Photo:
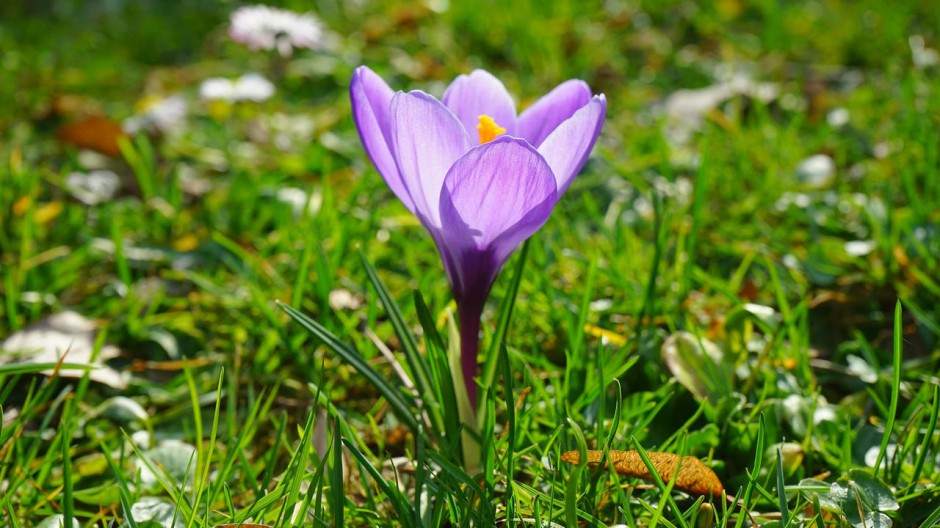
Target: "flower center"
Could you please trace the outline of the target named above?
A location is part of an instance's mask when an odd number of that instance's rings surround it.
[[[478,131],[479,133],[480,145],[491,141],[501,134],[505,133],[506,129],[499,126],[489,115],[481,114],[479,117]]]

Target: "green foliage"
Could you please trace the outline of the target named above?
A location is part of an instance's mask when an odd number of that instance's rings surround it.
[[[277,526],[744,526],[928,526],[940,520],[940,388],[940,82],[938,12],[930,3],[820,0],[684,2],[635,1],[405,2],[280,1],[280,5],[320,16],[334,39],[325,51],[298,50],[289,58],[245,48],[226,35],[233,2],[88,2],[46,0],[0,4],[0,339],[70,308],[96,322],[92,358],[108,343],[122,352],[103,360],[128,382],[119,388],[90,379],[77,351],[42,361],[0,350],[0,524],[7,526],[177,526],[211,528],[228,522]],[[548,223],[515,255],[495,285],[483,322],[479,407],[472,421],[452,372],[452,301],[434,243],[381,181],[358,142],[348,103],[348,79],[358,64],[368,64],[396,87],[440,94],[450,78],[480,66],[502,78],[522,109],[563,80],[580,77],[609,99],[608,121],[594,153]],[[605,469],[563,464],[561,451],[632,449],[692,454],[716,470],[730,499],[711,503],[673,490],[667,474],[650,485]],[[118,141],[116,158],[90,154],[56,138],[61,126],[96,114],[118,123],[173,95],[186,102],[187,114],[178,129],[142,132]],[[255,70],[274,82],[276,95],[262,102],[218,103],[199,98],[199,84],[209,77],[236,78]],[[773,90],[740,90],[707,109],[675,114],[677,91],[733,84],[736,76]],[[120,183],[117,194],[92,206],[82,201],[70,174],[112,170]],[[819,153],[830,157],[833,170],[814,179],[801,162]]]

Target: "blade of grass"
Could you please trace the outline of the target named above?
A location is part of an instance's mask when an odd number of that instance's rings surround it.
[[[330,331],[302,313],[283,303],[277,302],[278,306],[286,312],[292,318],[320,340],[331,350],[338,354],[378,390],[389,403],[395,414],[408,429],[414,433],[418,432],[418,421],[402,393],[371,367],[353,347],[342,342]]]
[[[408,522],[415,518],[415,513],[408,499],[398,488],[387,481],[371,463],[362,452],[359,451],[354,444],[343,437],[342,443],[357,460],[360,464],[372,478],[375,483],[384,494],[396,513],[398,518],[404,522]]]
[[[61,504],[63,513],[63,526],[72,527],[75,513],[74,507],[74,503],[72,471],[72,464],[70,451],[72,434],[71,433],[72,412],[74,399],[67,404],[63,417],[61,448],[63,479],[63,495]]]
[[[444,428],[433,390],[431,389],[429,368],[427,362],[419,352],[417,344],[411,331],[404,321],[401,311],[375,269],[366,257],[364,253],[360,252],[360,258],[369,278],[384,306],[390,321],[400,342],[419,394],[425,402],[425,406],[435,421],[435,425],[438,430]]]
[[[568,503],[567,496],[565,500],[557,499],[522,482],[513,482],[513,485],[519,488],[526,493],[548,503],[551,510],[555,508],[567,508]],[[575,510],[575,519],[580,518],[587,522],[589,526],[605,526],[599,519],[582,510]],[[551,523],[554,516],[550,513],[547,517],[545,525],[550,526],[555,526]],[[575,525],[567,524],[567,526],[581,526],[577,521]]]
[[[825,522],[823,519],[822,509],[818,493],[813,493],[812,497],[813,501],[812,500],[814,511],[814,516],[813,520],[815,523],[816,528],[825,528]]]
[[[447,350],[437,329],[430,311],[419,291],[415,290],[414,295],[415,308],[420,323],[424,332],[425,342],[433,387],[436,392],[436,399],[441,408],[440,413],[443,418],[443,430],[435,431],[446,442],[459,442],[460,416],[452,375],[447,355]]]
[[[215,480],[222,483],[227,482],[230,474],[234,469],[234,462],[239,453],[243,453],[245,449],[257,430],[258,417],[267,416],[277,396],[277,386],[275,386],[267,396],[262,392],[255,400],[243,419],[243,422],[238,429],[238,434],[229,445],[234,445],[234,449],[230,449],[218,470]],[[270,475],[273,471],[273,464],[267,464],[265,476],[261,478],[255,491],[260,495],[270,481]],[[214,504],[221,488],[216,487],[209,497],[208,504]],[[284,421],[280,421],[275,438],[282,438],[284,427]],[[271,457],[276,456],[278,449],[270,449]]]
[[[614,378],[611,383],[616,386],[616,393],[615,406],[609,431],[608,432],[604,444],[605,450],[609,450],[613,443],[618,431],[621,419],[622,393],[622,389],[619,379]]]
[[[72,363],[58,363],[48,362],[46,363],[18,363],[0,366],[0,376],[27,374],[35,374],[50,370],[79,370],[90,371],[101,367],[95,365]]]
[[[111,448],[107,445],[101,442],[99,445],[107,463],[112,472],[117,483],[120,503],[125,514],[125,521],[130,528],[138,528],[138,524],[131,514],[131,507],[133,503],[128,484],[123,472],[114,461],[111,455]]]
[[[295,507],[306,472],[309,455],[312,450],[313,433],[316,411],[312,408],[308,415],[297,449],[291,458],[289,465],[282,482],[286,489],[286,496],[278,514],[279,524],[283,525],[289,523],[293,524],[295,520],[293,516]]]
[[[312,257],[314,247],[318,247],[317,231],[313,229],[306,230],[307,236],[300,259],[292,291],[291,301],[291,305],[299,308],[304,296],[307,285],[311,282],[309,278],[309,268]],[[323,309],[327,308],[324,305]]]
[[[218,427],[221,415],[221,409],[222,391],[225,379],[225,367],[220,368],[219,377],[216,390],[215,405],[213,412],[213,420],[211,425],[207,451],[203,460],[202,459],[201,474],[199,470],[198,458],[201,451],[197,450],[197,479],[195,486],[194,495],[198,501],[207,490],[211,496],[215,494],[211,491],[213,487],[210,481],[210,471],[218,433]],[[200,408],[198,405],[194,407],[194,414],[200,414]],[[202,438],[197,436],[196,441],[198,446],[202,444]],[[207,500],[206,507],[210,508],[210,504]],[[189,527],[193,521],[191,517]],[[184,368],[188,371],[188,365]]]
[[[644,317],[653,314],[655,310],[655,296],[657,279],[666,241],[666,234],[668,230],[662,227],[667,224],[663,211],[662,200],[658,193],[652,193],[652,202],[654,211],[653,230],[653,237],[655,241],[654,252],[644,291],[643,300],[636,317],[635,339],[637,343],[641,343],[644,326]]]
[[[691,275],[696,263],[695,254],[699,230],[702,222],[701,218],[702,206],[705,200],[705,184],[710,167],[709,142],[706,137],[702,152],[701,159],[693,178],[693,194],[692,199],[689,232],[686,238],[685,255],[682,273],[681,291],[678,299],[681,304],[686,298],[691,288]]]
[[[900,387],[901,367],[901,359],[903,347],[902,316],[901,303],[899,299],[896,303],[895,310],[893,349],[893,365],[890,406],[886,419],[885,431],[880,445],[878,454],[874,468],[876,475],[880,467],[888,445],[890,442],[893,431],[898,405]],[[884,472],[886,478],[888,475],[888,469],[886,465]]]
[[[574,437],[579,453],[579,463],[573,466],[568,478],[566,486],[564,506],[565,506],[565,518],[568,526],[578,526],[577,517],[578,510],[577,505],[581,483],[581,475],[587,464],[587,445],[583,432],[576,422],[570,418],[567,418],[567,422]]]
[[[923,527],[935,527],[940,521],[940,506],[938,506],[924,521],[921,525]]]
[[[500,348],[501,356],[500,362],[503,368],[503,375],[505,387],[506,415],[508,429],[507,434],[507,444],[503,455],[506,459],[506,477],[507,481],[505,503],[507,510],[507,522],[510,527],[515,526],[515,498],[511,483],[515,474],[515,455],[516,427],[515,404],[513,388],[513,380],[507,348],[503,344]]]
[[[516,264],[510,284],[500,305],[498,322],[490,344],[482,372],[481,380],[483,392],[488,387],[492,386],[498,365],[499,349],[506,337],[522,278],[528,255],[530,240],[526,240],[523,244],[516,259]],[[478,404],[480,409],[484,408],[484,403],[482,399]]]
[[[190,402],[193,418],[196,453],[196,474],[201,475],[202,466],[205,462],[203,442],[203,426],[199,391],[197,387],[190,368],[188,362],[183,361],[183,370],[190,398]]]
[[[675,474],[670,475],[668,484],[664,482],[661,476],[649,458],[645,450],[640,443],[635,437],[631,436],[631,442],[650,474],[653,480],[654,484],[658,489],[665,500],[660,502],[650,526],[655,527],[661,519],[662,509],[667,503],[675,513],[680,526],[684,528],[689,528],[680,508],[678,506],[672,496],[672,491],[676,478],[681,467],[681,460],[677,465]]]
[[[589,267],[579,310],[577,321],[573,330],[567,355],[565,374],[566,382],[567,402],[572,403],[585,393],[585,386],[587,382],[586,363],[582,348],[583,349],[585,327],[588,321],[588,315],[590,311],[590,305],[597,274],[597,263],[596,259],[591,262]]]
[[[495,513],[492,509],[492,505],[487,500],[487,495],[477,481],[456,465],[439,454],[430,450],[427,455],[450,477],[454,479],[479,498],[480,502],[479,510],[483,519],[489,519],[491,524],[495,519]]]
[[[917,456],[913,473],[911,479],[911,487],[916,485],[923,470],[927,456],[930,451],[930,447],[940,414],[940,385],[934,385],[933,390],[933,404],[931,413],[926,427],[926,431]]]
[[[760,472],[762,459],[764,450],[765,431],[764,415],[762,411],[759,416],[759,426],[755,449],[755,456],[752,469],[748,472],[749,478],[742,498],[739,505],[739,510],[736,521],[736,526],[743,526],[744,518],[745,513],[748,511],[751,498],[757,484],[757,479]]]
[[[779,445],[776,450],[777,454],[776,467],[777,493],[777,499],[781,515],[781,526],[785,528],[789,525],[789,512],[786,494],[781,447]]]
[[[333,434],[332,444],[333,454],[330,483],[330,510],[333,520],[333,525],[337,527],[344,527],[344,507],[345,495],[343,474],[342,437],[337,419],[333,419]]]

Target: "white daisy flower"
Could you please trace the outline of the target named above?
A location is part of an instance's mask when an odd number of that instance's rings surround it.
[[[273,96],[275,92],[275,85],[258,73],[249,73],[240,77],[235,83],[235,94],[242,100],[246,100],[260,102],[268,99]]]
[[[214,77],[205,80],[201,83],[199,91],[200,97],[205,100],[220,100],[231,101],[235,99],[235,82],[230,79],[224,78]]]
[[[275,49],[284,57],[290,56],[294,48],[322,49],[325,32],[321,21],[311,14],[300,14],[263,5],[241,7],[231,15],[229,34],[232,39],[245,45],[254,50],[262,49],[269,50]]]
[[[221,100],[231,102],[250,101],[261,102],[273,96],[275,92],[275,86],[260,74],[256,73],[248,73],[235,80],[223,78],[212,78],[204,80],[200,86],[200,97],[205,100]]]

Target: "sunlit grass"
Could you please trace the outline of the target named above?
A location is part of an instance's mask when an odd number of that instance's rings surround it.
[[[284,6],[318,14],[336,38],[328,51],[296,50],[289,60],[251,51],[227,39],[225,22],[234,5],[199,3],[191,9],[58,1],[48,15],[5,4],[0,44],[0,254],[0,338],[70,308],[94,320],[101,329],[94,344],[121,348],[108,365],[130,376],[126,390],[49,371],[82,375],[73,363],[0,363],[0,517],[7,526],[95,525],[213,527],[227,522],[278,526],[614,526],[734,526],[746,522],[782,526],[929,526],[939,518],[940,215],[938,66],[915,54],[918,34],[928,50],[939,48],[937,12],[926,3],[905,2],[889,10],[874,2],[715,3],[522,2],[510,9],[496,2],[369,3],[331,2]],[[436,249],[417,221],[396,201],[364,154],[349,116],[348,81],[354,67],[366,63],[397,87],[440,93],[452,76],[482,66],[503,78],[521,108],[566,78],[582,78],[609,99],[608,122],[591,159],[543,229],[506,265],[484,314],[480,361],[483,398],[477,432],[462,427],[449,364],[454,345],[452,302]],[[95,157],[56,140],[58,126],[96,114],[120,123],[148,96],[178,94],[189,104],[183,128],[121,139],[121,158]],[[650,483],[606,469],[563,463],[561,452],[587,449],[694,455],[717,472],[728,497],[700,499],[676,490],[668,474]],[[737,94],[702,114],[684,138],[663,110],[671,93],[725,82],[732,71],[776,88],[769,101]],[[277,86],[272,99],[220,107],[198,97],[200,81],[217,76],[234,79],[255,70]],[[122,182],[118,194],[92,207],[72,197],[67,175],[98,167],[113,170]],[[801,161],[820,153],[831,158],[835,171],[818,183],[796,170]],[[678,356],[664,360],[663,344],[683,335]]]

